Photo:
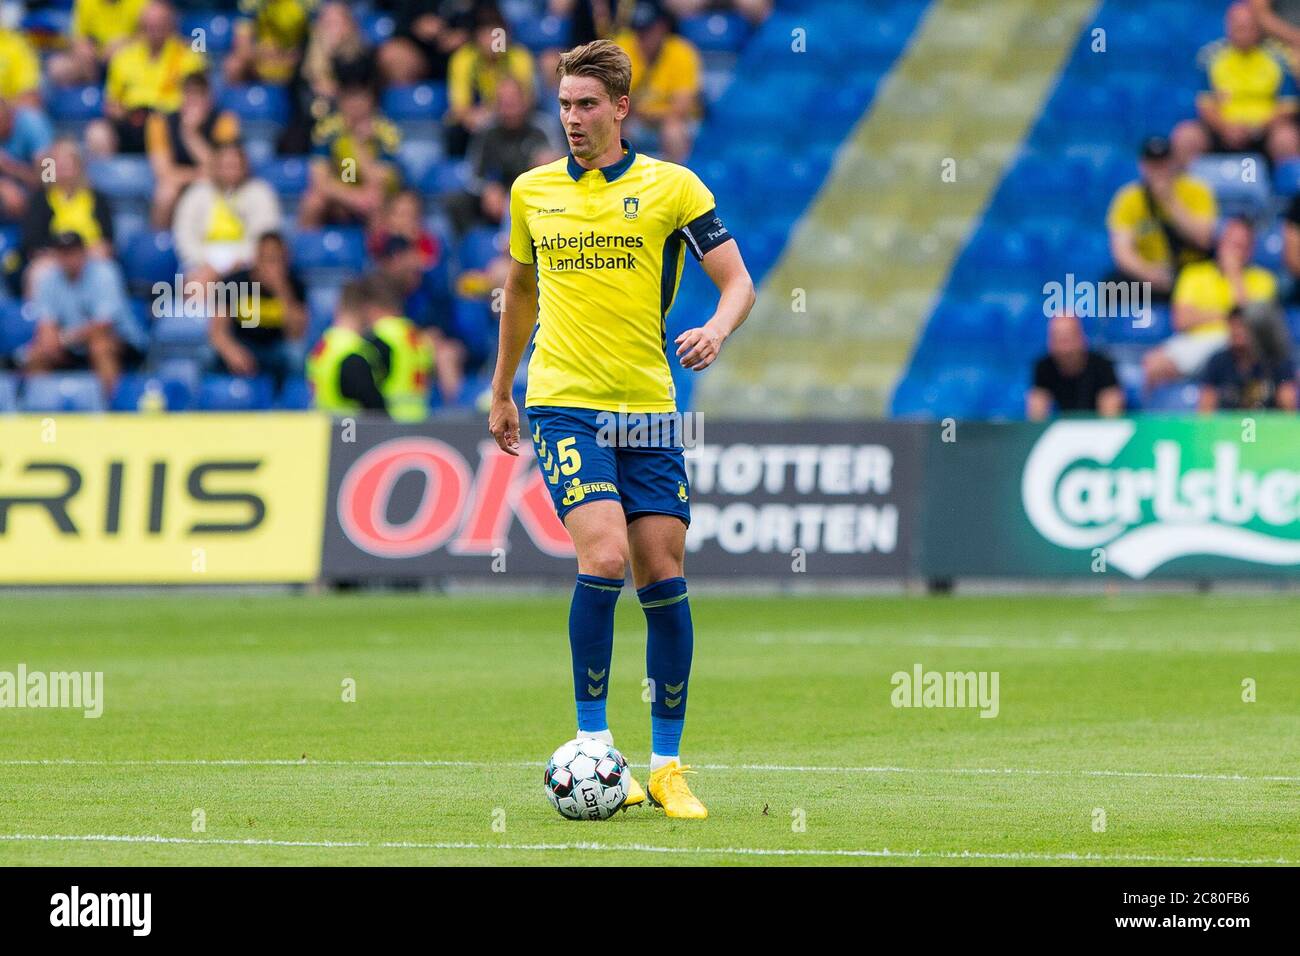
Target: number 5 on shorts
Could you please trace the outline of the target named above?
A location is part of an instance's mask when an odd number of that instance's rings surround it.
[[[570,436],[557,442],[555,448],[559,455],[560,471],[567,476],[578,472],[581,467],[582,462],[580,453],[573,447],[576,443],[576,437]]]

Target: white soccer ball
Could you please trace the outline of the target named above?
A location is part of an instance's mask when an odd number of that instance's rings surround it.
[[[579,738],[561,745],[550,758],[544,773],[544,789],[548,801],[563,816],[569,819],[603,820],[609,817],[622,806],[628,795],[628,765],[624,756],[615,747],[593,738]]]

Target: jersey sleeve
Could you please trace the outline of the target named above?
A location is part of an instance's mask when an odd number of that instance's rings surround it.
[[[526,218],[527,208],[522,193],[522,182],[517,179],[510,189],[510,253],[513,259],[524,264],[532,264],[534,260],[533,242]]]
[[[702,259],[708,252],[734,238],[717,214],[715,198],[695,173],[684,169],[683,184],[679,201],[677,222],[679,231],[684,235],[687,247],[698,261]]]

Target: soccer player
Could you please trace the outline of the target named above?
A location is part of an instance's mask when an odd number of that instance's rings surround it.
[[[702,371],[715,361],[726,338],[742,324],[754,302],[754,288],[736,244],[716,213],[714,197],[689,169],[639,154],[619,134],[628,114],[631,69],[627,54],[611,41],[597,39],[560,57],[558,99],[570,155],[519,175],[510,192],[510,261],[488,427],[502,450],[519,454],[520,418],[511,394],[515,372],[533,334],[525,408],[536,457],[576,551],[579,570],[568,619],[579,735],[613,741],[605,715],[615,609],[628,560],[648,627],[646,659],[651,691],[652,754],[648,796],[671,817],[704,818],[708,812],[687,786],[679,751],[689,689],[693,631],[683,567],[689,493],[667,352],[666,318],[680,281],[684,248],[698,260],[721,294],[711,319],[675,337],[675,357],[687,369]],[[619,422],[650,423],[650,436],[674,435],[671,441],[636,441],[637,430],[610,427]],[[644,803],[643,789],[632,779],[627,804]]]

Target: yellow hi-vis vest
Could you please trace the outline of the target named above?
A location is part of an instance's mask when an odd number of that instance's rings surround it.
[[[428,340],[410,320],[401,316],[386,316],[377,320],[372,327],[372,334],[387,345],[391,353],[388,374],[379,385],[393,420],[410,422],[421,421],[427,417],[430,386],[430,375],[433,365],[433,350]]]
[[[346,358],[354,354],[361,354],[374,373],[381,365],[378,351],[365,338],[353,330],[338,326],[331,326],[326,331],[307,359],[306,367],[307,377],[313,393],[315,406],[320,410],[335,413],[360,410],[360,404],[342,394],[340,386],[341,367]]]

